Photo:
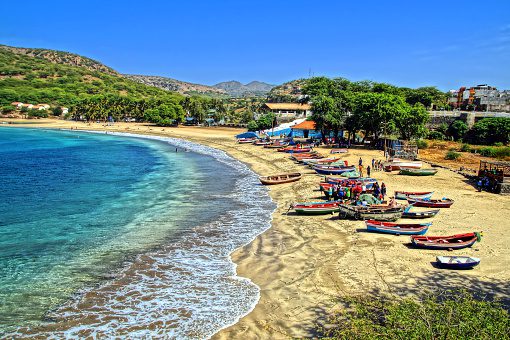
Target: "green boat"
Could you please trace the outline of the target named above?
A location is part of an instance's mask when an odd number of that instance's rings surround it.
[[[430,168],[426,169],[401,169],[399,173],[400,175],[415,176],[431,176],[435,175],[438,171],[438,170]]]

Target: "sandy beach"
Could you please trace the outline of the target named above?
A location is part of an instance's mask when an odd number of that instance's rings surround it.
[[[8,125],[20,127],[37,127],[113,131],[168,136],[186,139],[226,151],[230,155],[247,164],[252,170],[261,175],[299,171],[304,174],[302,181],[270,187],[270,196],[279,205],[273,215],[272,227],[249,244],[233,253],[232,257],[237,266],[238,275],[250,278],[261,290],[261,298],[255,309],[236,324],[218,333],[214,339],[271,339],[313,336],[314,322],[325,313],[338,306],[334,299],[343,295],[392,293],[402,296],[417,294],[426,291],[439,291],[449,288],[464,288],[486,295],[496,295],[507,299],[510,294],[510,237],[507,230],[510,225],[510,197],[476,191],[462,175],[440,168],[437,175],[429,177],[412,177],[400,176],[395,173],[373,172],[371,176],[386,184],[390,195],[396,190],[419,191],[435,191],[435,198],[448,197],[456,201],[450,209],[443,209],[433,220],[428,235],[454,234],[475,231],[484,231],[484,239],[473,247],[453,252],[458,255],[471,255],[482,259],[481,265],[471,271],[457,272],[436,269],[431,264],[437,255],[451,255],[452,252],[410,249],[407,245],[409,237],[377,234],[364,232],[364,223],[359,221],[340,220],[337,215],[311,216],[300,216],[287,211],[293,202],[322,200],[318,185],[321,176],[289,159],[289,155],[257,146],[236,144],[234,137],[242,129],[188,127],[164,128],[132,123],[116,123],[112,126],[55,120],[36,120],[30,124]],[[366,167],[373,158],[383,160],[382,152],[374,150],[352,149],[343,158],[355,165],[361,156]],[[320,152],[327,154],[329,149],[319,148]]]

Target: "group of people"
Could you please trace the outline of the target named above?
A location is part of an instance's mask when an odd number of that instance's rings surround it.
[[[480,192],[484,190],[492,192],[496,192],[498,183],[497,181],[486,176],[485,176],[478,179],[477,184],[478,191]]]
[[[357,201],[360,195],[363,193],[371,192],[374,197],[381,201],[385,199],[387,192],[386,186],[384,182],[380,185],[377,181],[370,187],[365,185],[360,182],[352,180],[348,183],[344,183],[336,185],[330,187],[326,195],[328,199],[337,200],[353,200]]]
[[[367,177],[370,177],[372,171],[382,171],[383,169],[383,161],[379,160],[372,159],[372,165],[367,165],[366,169],[366,173]],[[360,156],[358,167],[358,171],[360,175],[360,177],[363,177],[363,173],[365,169],[363,165],[363,161],[361,157]]]

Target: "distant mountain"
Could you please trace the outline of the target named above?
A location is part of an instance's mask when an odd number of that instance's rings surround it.
[[[223,82],[213,85],[213,87],[224,90],[231,96],[237,97],[256,96],[264,96],[275,86],[267,83],[257,81],[253,81],[249,83],[244,85],[237,81],[229,81]]]
[[[157,76],[133,75],[127,74],[123,74],[124,77],[137,82],[147,85],[152,86],[163,89],[176,92],[187,95],[193,95],[226,96],[228,95],[226,91],[220,88],[205,85],[197,84],[181,81],[174,79],[165,77]]]
[[[13,46],[0,45],[0,49],[19,55],[22,55],[39,59],[43,59],[55,64],[79,67],[91,71],[96,71],[116,76],[120,75],[115,70],[99,62],[89,58],[72,53],[61,51],[37,48],[11,47]]]

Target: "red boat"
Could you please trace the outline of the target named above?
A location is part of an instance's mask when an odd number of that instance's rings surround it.
[[[313,152],[299,153],[293,154],[289,157],[292,159],[299,162],[300,161],[303,159],[318,159],[323,158],[323,156],[312,151]]]
[[[430,249],[439,249],[443,250],[454,249],[460,249],[472,246],[472,245],[478,241],[481,241],[482,236],[483,236],[482,232],[473,232],[471,233],[460,234],[449,236],[411,236],[411,242],[413,246],[421,248]]]
[[[413,199],[428,199],[432,196],[433,192],[417,192],[399,191],[395,191],[395,198],[398,199],[406,200],[410,198]]]
[[[439,199],[429,199],[429,200],[413,198],[409,198],[407,199],[409,203],[416,207],[420,207],[439,208],[450,208],[450,207],[454,202],[455,201],[447,198]]]
[[[312,151],[312,149],[310,148],[304,148],[290,147],[287,147],[283,148],[277,149],[278,152],[295,153],[306,153]]]

